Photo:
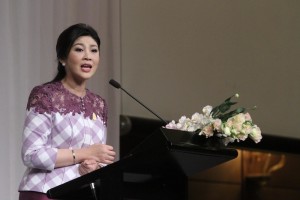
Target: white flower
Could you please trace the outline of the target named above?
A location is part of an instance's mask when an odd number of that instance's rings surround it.
[[[179,123],[183,124],[184,123],[189,119],[185,116],[183,116],[179,119]]]
[[[188,132],[193,132],[197,130],[198,130],[197,126],[190,125],[192,126],[188,126],[187,129]]]
[[[261,141],[262,137],[260,128],[255,125],[254,128],[253,128],[251,133],[250,134],[250,138],[253,139],[254,142],[257,143]]]
[[[177,124],[176,125],[177,129],[181,130],[185,130],[187,125],[185,124],[187,124],[189,119],[185,116],[182,116],[179,120]]]
[[[244,116],[245,116],[245,120],[248,121],[252,122],[252,119],[249,113],[245,113]]]
[[[245,115],[242,113],[240,113],[238,114],[233,117],[232,118],[234,122],[234,123],[241,124],[239,123],[243,123],[247,120],[245,120]]]
[[[212,106],[208,105],[204,107],[202,111],[203,112],[205,116],[210,116],[210,114],[212,110]]]
[[[247,135],[251,133],[252,131],[252,124],[246,121],[247,122],[243,123],[241,132],[244,134],[248,134]]]
[[[248,137],[248,135],[246,134],[240,134],[237,136],[238,140],[245,141]]]
[[[203,127],[203,128],[200,133],[200,135],[206,135],[204,136],[209,137],[213,136],[213,129],[212,125],[210,125]]]
[[[230,98],[225,100],[220,106],[214,108],[214,113],[211,113],[213,109],[212,106],[208,105],[203,108],[201,113],[195,112],[190,119],[186,116],[182,116],[177,123],[173,120],[168,124],[165,127],[169,129],[175,129],[184,131],[195,132],[199,131],[199,135],[204,135],[208,137],[214,136],[221,137],[225,145],[231,142],[238,141],[244,141],[249,137],[257,143],[261,141],[262,137],[260,128],[257,125],[253,124],[252,119],[249,113],[242,113],[247,109],[243,108],[236,109],[235,112],[230,112],[229,109],[231,105],[236,102],[230,102]],[[239,94],[233,95],[238,99]],[[231,117],[227,119],[227,115]],[[233,113],[239,113],[234,115]],[[225,106],[230,106],[228,108]],[[224,112],[228,111],[228,113]],[[228,120],[222,121],[226,119]]]
[[[234,139],[230,137],[225,137],[224,139],[223,137],[223,142],[225,145],[225,146],[229,145],[227,144],[230,143],[234,142]]]
[[[191,120],[192,118],[192,122],[193,121],[196,123],[200,123],[201,122],[203,118],[203,114],[200,114],[197,112],[193,114]]]
[[[236,136],[237,136],[239,132],[238,131],[238,130],[233,128],[233,129],[230,130],[231,134],[231,135]]]
[[[221,131],[222,121],[220,119],[215,119],[213,122],[214,131],[215,129],[218,133],[219,132]]]
[[[174,120],[173,120],[165,126],[167,129],[177,129],[177,126]]]
[[[231,135],[231,131],[229,127],[225,127],[224,126],[223,131],[226,136],[230,136]]]

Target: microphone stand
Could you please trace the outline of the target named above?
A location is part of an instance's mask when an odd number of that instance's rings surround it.
[[[92,183],[90,183],[90,187],[93,195],[94,200],[98,200],[95,187],[95,185],[92,181]]]
[[[145,108],[159,119],[166,124],[168,124],[167,122],[155,113],[149,108],[133,96],[123,88],[122,87],[118,82],[112,79],[109,82],[111,85],[118,89],[121,89],[123,91],[137,102]]]

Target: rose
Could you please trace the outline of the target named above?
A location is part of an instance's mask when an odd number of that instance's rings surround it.
[[[249,134],[251,133],[253,128],[252,127],[252,126],[251,122],[247,121],[242,125],[242,129],[241,132],[248,135]]]
[[[201,122],[203,118],[203,114],[200,114],[197,112],[193,114],[191,120],[192,118],[192,122],[193,121],[196,123],[200,123]]]
[[[205,116],[209,116],[212,110],[212,106],[208,105],[204,107],[202,111],[203,112]]]
[[[231,135],[231,131],[230,127],[229,127],[224,124],[223,123],[222,130],[225,135],[226,136],[230,136]]]
[[[215,131],[220,132],[221,131],[222,121],[219,119],[215,119],[213,122],[213,126]]]
[[[213,136],[213,126],[211,125],[210,125],[203,127],[203,128],[199,134],[199,135],[203,135],[203,133],[206,137],[210,137]]]
[[[165,128],[172,129],[177,129],[177,126],[174,120],[173,120],[165,126],[167,127]]]
[[[259,127],[255,125],[253,128],[251,133],[250,134],[250,138],[256,143],[260,142],[262,138],[261,131]]]
[[[203,125],[202,122],[204,117],[203,114],[195,113],[192,115],[191,121],[193,124],[194,130],[192,131],[195,131],[201,129],[202,129]]]
[[[246,120],[245,119],[245,115],[242,113],[240,113],[238,114],[233,117],[232,118],[234,123],[238,124],[242,123],[241,124],[245,122]]]
[[[193,132],[199,129],[197,125],[195,124],[190,123],[188,127],[187,126],[187,131],[192,132]]]
[[[237,135],[237,139],[239,140],[244,141],[248,138],[248,134],[241,133]]]
[[[176,123],[177,129],[181,130],[185,130],[186,125],[188,118],[186,116],[182,116],[179,120],[177,124]]]
[[[245,113],[244,116],[245,116],[245,120],[248,121],[252,122],[252,119],[249,113]]]
[[[232,129],[231,132],[235,135],[237,135],[240,131],[241,133],[243,126],[244,121],[245,123],[245,117],[243,113],[239,113],[239,114],[234,116],[230,118],[226,121],[225,126],[230,128]]]
[[[182,116],[179,120],[179,122],[177,124],[177,129],[181,130],[188,131],[192,132],[197,130],[198,129],[197,125],[194,121],[189,118],[185,117],[187,116]]]

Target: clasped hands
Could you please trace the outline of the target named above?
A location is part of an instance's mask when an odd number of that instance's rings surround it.
[[[116,153],[114,151],[112,146],[103,144],[95,144],[86,148],[87,151],[89,156],[87,156],[89,157],[79,164],[79,174],[82,175],[86,174],[98,169],[103,166],[105,166],[114,162],[115,157]]]

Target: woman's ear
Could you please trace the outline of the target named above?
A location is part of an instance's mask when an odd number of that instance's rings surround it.
[[[65,66],[65,64],[66,64],[64,60],[59,60],[59,62],[63,65],[61,66]]]

